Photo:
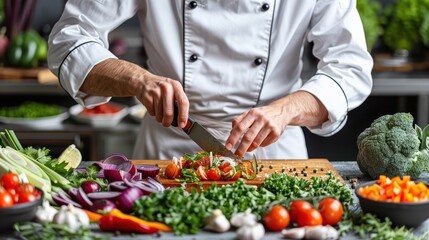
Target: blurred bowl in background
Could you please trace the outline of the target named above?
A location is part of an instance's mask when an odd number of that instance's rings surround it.
[[[109,102],[91,109],[86,109],[82,106],[78,104],[70,107],[69,111],[71,118],[80,123],[88,124],[92,126],[101,128],[106,127],[112,127],[118,125],[123,118],[127,115],[129,110],[128,106],[122,104],[111,102]]]

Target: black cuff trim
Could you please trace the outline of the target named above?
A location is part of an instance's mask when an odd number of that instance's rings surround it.
[[[344,97],[345,97],[347,109],[345,110],[348,111],[348,100],[346,95],[343,89],[340,84],[336,81],[330,76],[326,74],[322,73],[317,73],[314,75],[320,75],[328,77],[330,79],[336,83],[343,93]]]
[[[85,45],[85,44],[93,42],[96,43],[96,41],[87,41],[89,42],[85,42],[75,47],[70,51],[68,53],[64,58],[61,63],[58,70],[58,78],[60,86],[65,90],[61,83],[60,79],[61,73],[61,68],[63,64],[69,55],[75,50],[83,45]]]

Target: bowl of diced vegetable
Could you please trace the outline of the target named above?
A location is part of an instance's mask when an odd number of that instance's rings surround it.
[[[69,110],[71,117],[76,121],[81,123],[88,124],[94,127],[112,127],[117,125],[128,113],[128,106],[119,103],[109,102],[90,108],[85,108],[79,104],[72,106]]]
[[[414,181],[410,180],[409,176],[391,178],[384,176],[380,176],[378,180],[373,181],[360,185],[356,188],[355,193],[359,200],[362,211],[367,213],[371,213],[384,220],[386,217],[390,219],[393,225],[398,226],[415,227],[421,224],[429,218],[429,188],[426,182],[420,181]]]
[[[11,231],[14,224],[20,222],[24,222],[33,220],[38,206],[42,204],[44,195],[43,191],[30,183],[21,183],[15,184],[18,178],[16,174],[10,172],[2,175],[1,179],[0,190],[0,232]]]

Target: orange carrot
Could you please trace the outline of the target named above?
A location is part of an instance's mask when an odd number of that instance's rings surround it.
[[[403,176],[402,178],[398,176],[391,178],[387,177],[381,174],[375,184],[361,188],[357,191],[360,195],[370,199],[381,201],[400,202],[408,202],[429,201],[429,188],[425,184],[421,182],[417,183],[411,180],[410,176]]]

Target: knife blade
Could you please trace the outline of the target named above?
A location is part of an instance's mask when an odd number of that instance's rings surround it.
[[[196,143],[206,152],[211,152],[214,154],[219,154],[222,156],[229,157],[233,159],[238,159],[240,158],[230,150],[226,149],[224,145],[206,129],[201,125],[190,117],[189,116],[185,127],[181,129]],[[174,118],[172,124],[173,126],[178,127],[177,116],[178,118],[178,108],[176,102],[174,105]]]

